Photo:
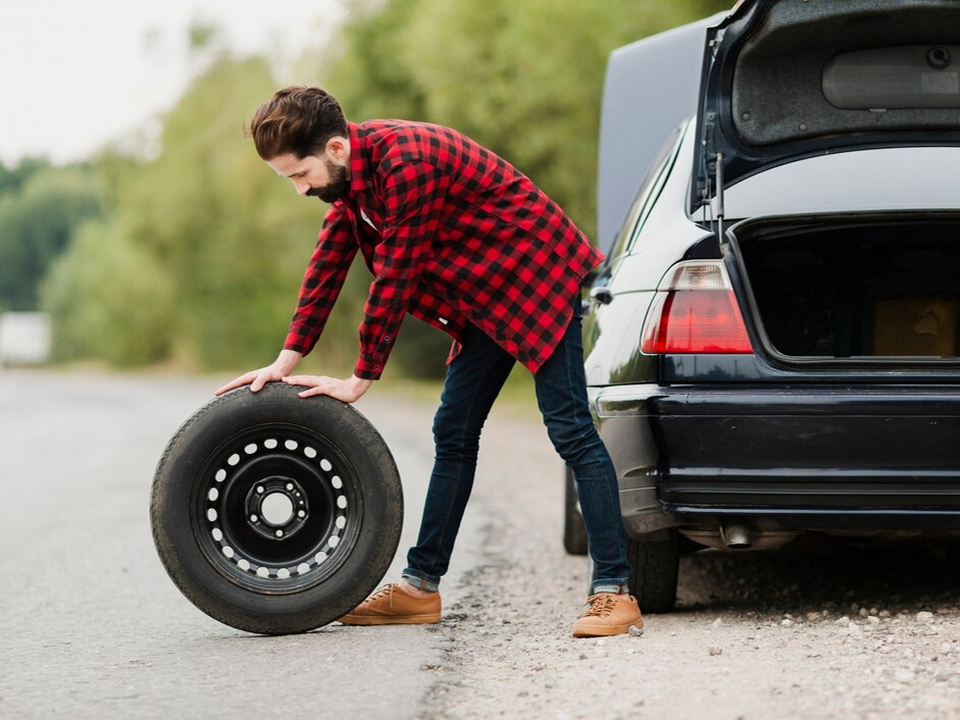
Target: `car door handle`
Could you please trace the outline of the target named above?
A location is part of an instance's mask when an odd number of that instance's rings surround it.
[[[592,301],[605,305],[613,301],[613,295],[609,289],[604,286],[596,286],[590,289],[589,295]]]

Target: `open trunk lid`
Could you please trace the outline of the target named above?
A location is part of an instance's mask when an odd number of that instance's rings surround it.
[[[934,146],[960,145],[960,1],[945,0],[745,0],[718,24],[707,29],[698,114],[698,130],[702,151],[695,154],[691,192],[691,213],[718,194],[718,183],[727,187],[764,169],[796,159],[867,147]]]

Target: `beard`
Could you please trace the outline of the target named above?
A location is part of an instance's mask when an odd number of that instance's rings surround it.
[[[342,198],[348,192],[349,186],[349,182],[346,168],[335,164],[325,157],[324,161],[330,178],[329,182],[326,186],[318,188],[311,188],[305,195],[318,198],[325,203],[331,204]]]

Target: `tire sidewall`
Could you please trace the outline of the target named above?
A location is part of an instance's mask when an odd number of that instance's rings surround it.
[[[298,398],[298,388],[274,382],[255,394],[244,387],[214,400],[183,425],[168,446],[158,466],[153,487],[151,517],[157,551],[169,575],[187,598],[210,616],[229,625],[252,632],[275,634],[304,631],[329,623],[350,611],[376,587],[396,553],[402,521],[402,492],[396,465],[384,441],[369,422],[350,406],[325,396]],[[353,473],[360,499],[360,525],[354,544],[338,568],[329,577],[301,591],[282,594],[268,594],[244,588],[211,563],[200,544],[196,521],[200,489],[212,458],[233,437],[259,425],[285,423],[315,435],[328,445],[336,448]]]

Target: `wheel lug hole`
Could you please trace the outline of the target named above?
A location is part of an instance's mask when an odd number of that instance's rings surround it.
[[[250,518],[251,522],[256,523],[257,523],[259,519],[257,515],[253,514],[255,515],[251,515]]]

